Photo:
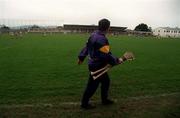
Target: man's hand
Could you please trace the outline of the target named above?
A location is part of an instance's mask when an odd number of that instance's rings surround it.
[[[83,62],[82,61],[78,59],[78,65],[81,65]]]

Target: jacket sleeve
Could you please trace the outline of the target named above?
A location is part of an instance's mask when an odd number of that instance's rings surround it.
[[[123,63],[118,60],[120,59],[112,55],[111,51],[110,53],[110,48],[109,43],[107,39],[102,39],[104,40],[100,40],[97,42],[99,46],[99,50],[97,51],[99,51],[99,55],[102,60],[106,60],[105,61],[113,66],[118,64]]]
[[[86,57],[88,54],[87,42],[86,45],[80,52],[78,56],[79,60],[83,62]]]

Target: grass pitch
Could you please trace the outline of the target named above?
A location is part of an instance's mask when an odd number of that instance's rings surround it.
[[[110,70],[109,74],[111,79],[110,97],[116,100],[116,104],[108,107],[100,105],[100,90],[98,90],[92,99],[97,106],[96,110],[84,111],[80,109],[79,104],[82,94],[86,85],[88,76],[87,65],[87,59],[82,66],[77,66],[77,55],[86,42],[88,35],[72,34],[65,35],[61,34],[56,34],[44,36],[40,34],[27,34],[22,37],[15,37],[0,34],[0,39],[0,117],[16,118],[23,117],[58,117],[62,118],[71,117],[76,118],[83,117],[92,118],[90,117],[105,118],[117,117],[132,118],[132,117],[143,118],[155,117],[162,118],[166,117],[171,118],[180,117],[180,66],[180,39],[172,39],[164,38],[160,39],[149,37],[108,36],[111,46],[111,50],[114,55],[118,57],[122,55],[126,51],[134,51],[137,60],[130,62],[125,62],[124,64],[117,66]]]

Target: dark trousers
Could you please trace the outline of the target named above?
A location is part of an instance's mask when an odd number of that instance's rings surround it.
[[[97,89],[99,85],[100,82],[101,84],[101,100],[103,101],[107,100],[108,96],[108,92],[110,83],[110,81],[109,77],[107,73],[104,74],[95,80],[94,81],[91,75],[89,75],[89,78],[88,83],[82,98],[82,102],[81,104],[85,106],[88,105],[89,100],[93,95]]]

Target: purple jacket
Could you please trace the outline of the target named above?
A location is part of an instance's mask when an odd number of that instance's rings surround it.
[[[89,69],[91,70],[98,69],[103,67],[107,64],[111,64],[112,66],[116,65],[120,63],[118,58],[114,57],[110,51],[110,48],[108,40],[105,35],[106,34],[104,34],[100,31],[99,30],[94,32],[90,35],[90,36],[86,44],[86,45],[81,51],[78,57],[80,61],[84,61],[85,57],[87,56],[89,57],[88,61]]]

